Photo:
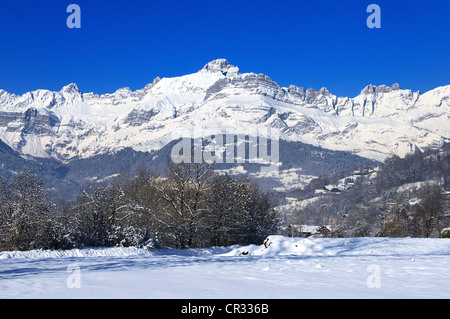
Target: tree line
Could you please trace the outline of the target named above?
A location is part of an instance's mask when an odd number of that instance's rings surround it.
[[[238,180],[226,175],[213,175],[211,167],[205,164],[169,164],[167,177],[153,176],[148,169],[140,168],[134,175],[126,171],[106,185],[96,184],[83,188],[75,202],[65,203],[55,203],[42,181],[36,178],[32,171],[26,171],[11,178],[2,180],[0,187],[0,250],[63,249],[108,246],[130,246],[180,249],[241,244],[261,243],[266,236],[277,232],[280,222],[268,195],[247,180]]]

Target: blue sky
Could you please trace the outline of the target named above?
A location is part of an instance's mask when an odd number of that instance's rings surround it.
[[[307,88],[327,87],[332,94],[354,97],[368,84],[377,85],[399,83],[401,87],[423,92],[450,82],[450,1],[442,0],[413,1],[383,0],[302,1],[266,0],[119,0],[42,0],[36,1],[2,0],[0,4],[0,88],[17,95],[36,89],[60,90],[64,86],[75,81],[82,92],[109,93],[126,86],[134,90],[142,88],[156,77],[170,77],[196,72],[212,59],[225,58],[244,72],[264,73],[284,87],[292,84]],[[69,29],[66,24],[67,6],[73,2],[81,7],[81,29]],[[381,29],[369,29],[366,24],[367,6],[373,2],[381,7]]]

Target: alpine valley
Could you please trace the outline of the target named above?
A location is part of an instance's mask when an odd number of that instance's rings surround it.
[[[157,78],[140,90],[132,91],[128,88],[122,88],[111,94],[81,93],[76,84],[69,84],[57,92],[41,89],[20,95],[11,94],[0,89],[0,164],[2,176],[9,176],[26,169],[32,169],[53,189],[70,197],[82,186],[92,182],[107,181],[124,170],[144,166],[162,174],[177,140],[199,127],[207,135],[216,134],[231,129],[238,133],[250,136],[263,129],[276,130],[279,135],[279,170],[262,175],[257,165],[249,163],[217,164],[216,170],[246,176],[258,182],[262,188],[284,192],[299,188],[316,176],[378,163],[393,155],[403,156],[414,151],[441,147],[450,140],[450,85],[442,86],[424,93],[403,89],[398,84],[377,86],[367,85],[356,98],[335,96],[324,87],[317,91],[295,86],[281,87],[265,74],[243,73],[223,58],[208,63],[196,73],[170,78]]]

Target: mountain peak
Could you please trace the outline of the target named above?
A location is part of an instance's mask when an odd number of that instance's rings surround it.
[[[60,92],[67,93],[81,93],[78,87],[75,83],[70,83],[72,84],[67,85],[62,88]]]
[[[398,83],[394,83],[391,87],[391,90],[400,90],[401,88],[399,84]]]
[[[361,92],[361,93],[366,94],[383,93],[387,93],[398,90],[401,90],[400,86],[398,83],[394,83],[391,87],[384,85],[374,86],[376,85],[371,84],[367,85]]]
[[[240,71],[238,67],[232,65],[225,59],[216,59],[206,64],[201,71],[204,72],[214,73],[219,72],[226,76],[229,75],[239,75]]]

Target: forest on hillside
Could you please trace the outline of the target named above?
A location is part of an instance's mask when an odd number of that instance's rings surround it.
[[[340,237],[359,236],[428,237],[439,237],[443,228],[450,227],[450,200],[449,196],[450,184],[450,145],[446,144],[442,149],[432,149],[409,154],[402,158],[395,156],[388,158],[375,169],[363,174],[357,173],[353,170],[336,173],[316,178],[297,194],[299,200],[309,202],[289,216],[286,221],[287,224],[297,224],[328,225],[331,230],[330,236]],[[341,191],[317,195],[316,190],[323,190],[326,185],[334,185],[338,183],[343,180],[347,187]]]

